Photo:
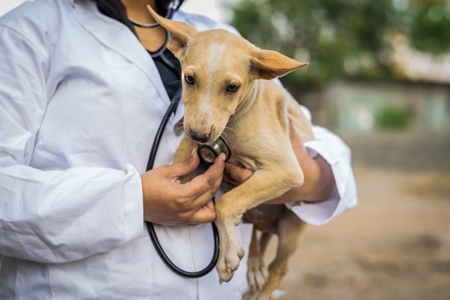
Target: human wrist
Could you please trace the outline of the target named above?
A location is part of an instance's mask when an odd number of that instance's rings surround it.
[[[284,204],[296,201],[317,202],[325,201],[329,196],[334,186],[334,179],[330,165],[320,155],[316,155],[314,158],[308,155],[306,150],[302,153],[296,152],[298,158],[301,163],[301,167],[304,174],[304,181],[302,185],[296,188],[290,190],[281,196],[268,202],[270,204]],[[304,155],[303,158],[299,156]]]
[[[142,193],[143,213],[143,215],[144,221],[151,222],[152,222],[150,215],[147,210],[148,209],[148,205],[150,201],[149,183],[148,176],[147,172],[139,176],[141,177]]]
[[[304,196],[301,200],[308,202],[321,202],[327,200],[330,196],[334,186],[335,186],[335,182],[334,177],[331,166],[322,156],[316,155],[313,160],[315,165],[314,170],[310,178],[309,188]]]

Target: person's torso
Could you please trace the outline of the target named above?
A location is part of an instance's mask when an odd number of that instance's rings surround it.
[[[44,76],[47,88],[47,102],[45,114],[36,137],[34,151],[29,160],[29,165],[42,170],[59,170],[79,166],[89,166],[122,169],[125,164],[131,164],[140,172],[144,172],[154,137],[163,116],[170,102],[152,59],[129,29],[118,22],[101,15],[90,1],[51,0],[38,0],[20,8],[16,16],[25,19],[16,21],[25,34],[36,40],[36,44],[49,46],[38,50],[48,57],[49,67]],[[97,254],[86,259],[64,264],[42,264],[5,257],[2,262],[0,274],[0,298],[5,299],[239,299],[246,288],[246,257],[230,283],[219,284],[219,279],[215,270],[201,279],[187,279],[176,275],[166,267],[157,254],[146,232],[143,236],[114,251]],[[187,270],[200,270],[211,260],[213,243],[210,224],[177,228],[157,227],[158,237],[167,253],[178,266]],[[182,117],[183,107],[182,103],[169,121],[156,158],[155,166],[171,163],[174,152],[182,137],[174,132],[175,123]],[[240,225],[237,231],[244,248],[248,248],[251,232],[251,225]],[[199,17],[192,17],[189,22],[201,30],[213,26]],[[175,18],[184,21],[185,13],[178,13]]]

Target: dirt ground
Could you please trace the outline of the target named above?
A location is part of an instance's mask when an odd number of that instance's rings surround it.
[[[309,226],[300,249],[290,263],[290,270],[274,295],[275,299],[327,300],[331,299],[356,300],[446,300],[450,299],[450,173],[420,172],[379,169],[372,167],[357,165],[354,169],[358,187],[359,206],[327,224],[319,227]],[[273,255],[274,246],[269,248],[268,259]]]

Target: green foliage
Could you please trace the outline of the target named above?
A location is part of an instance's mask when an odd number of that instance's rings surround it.
[[[375,116],[375,127],[382,129],[401,129],[406,128],[409,124],[412,116],[410,111],[403,107],[386,106],[376,111]]]
[[[250,41],[263,48],[275,50],[301,61],[306,61],[310,63],[306,70],[297,71],[289,75],[292,80],[299,81],[305,84],[321,84],[334,77],[358,75],[377,76],[383,77],[390,76],[391,72],[385,51],[389,46],[384,37],[388,29],[393,26],[395,12],[390,0],[365,1],[361,0],[285,0],[281,1],[269,0],[242,0],[233,7],[234,17],[231,23]]]
[[[233,13],[232,24],[250,41],[262,48],[275,50],[300,61],[310,62],[310,66],[287,75],[285,81],[293,81],[308,86],[320,85],[334,78],[339,77],[393,78],[395,74],[390,56],[391,46],[388,37],[399,33],[408,35],[417,49],[434,53],[441,53],[449,50],[450,38],[450,24],[448,24],[450,13],[450,6],[444,7],[444,0],[282,0],[242,0],[231,6]]]
[[[411,29],[409,32],[409,37],[412,46],[421,51],[438,55],[450,52],[450,0],[446,5],[444,1],[420,1],[415,4],[416,9],[414,11],[411,24]]]

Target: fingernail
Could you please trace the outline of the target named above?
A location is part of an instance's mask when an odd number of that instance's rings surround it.
[[[222,158],[224,162],[226,159],[226,155],[223,153],[219,154],[222,155]]]
[[[192,157],[195,153],[197,149],[198,148],[193,148],[191,154]]]

